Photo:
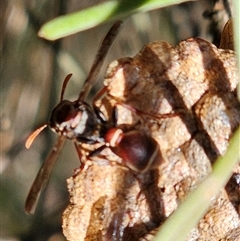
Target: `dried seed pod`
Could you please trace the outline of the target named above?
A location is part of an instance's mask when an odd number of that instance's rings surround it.
[[[234,50],[234,43],[233,26],[233,20],[231,19],[229,19],[227,23],[225,25],[223,31],[221,35],[221,39],[219,48],[225,49],[229,49]]]

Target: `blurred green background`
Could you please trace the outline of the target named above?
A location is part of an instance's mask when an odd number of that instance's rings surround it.
[[[0,44],[1,54],[1,92],[0,133],[1,191],[0,195],[1,207],[1,235],[0,240],[16,241],[20,240],[25,241],[60,241],[65,239],[61,233],[61,215],[68,202],[68,194],[66,186],[66,179],[71,176],[75,168],[79,167],[79,162],[71,141],[67,143],[57,164],[47,188],[41,198],[34,216],[25,215],[24,208],[25,199],[41,164],[53,145],[56,135],[48,129],[39,135],[29,150],[26,150],[24,146],[26,139],[31,132],[47,121],[52,109],[59,101],[62,82],[67,74],[73,73],[73,77],[67,87],[65,94],[65,98],[73,100],[77,98],[79,92],[92,63],[100,42],[112,24],[110,23],[99,26],[54,42],[50,42],[38,37],[37,32],[42,24],[60,15],[83,9],[104,1],[84,0],[80,1],[48,0],[37,1],[31,0],[2,0],[0,4],[1,14],[1,40]],[[144,13],[139,13],[125,19],[125,24],[107,57],[97,85],[93,89],[92,96],[101,87],[104,73],[107,65],[113,60],[123,57],[135,55],[146,43],[156,40],[164,40],[173,45],[188,37],[201,37],[217,44],[219,40],[219,34],[228,16],[225,10],[219,8],[217,14],[211,15],[214,0],[200,0],[160,9]]]

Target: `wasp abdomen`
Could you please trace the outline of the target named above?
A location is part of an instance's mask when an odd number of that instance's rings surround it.
[[[122,158],[126,165],[133,170],[139,172],[144,172],[158,167],[162,160],[162,158],[158,143],[150,136],[146,134],[136,130],[129,131],[125,133],[120,129],[116,128],[112,128],[107,132],[105,139],[110,145],[111,150],[117,155]]]

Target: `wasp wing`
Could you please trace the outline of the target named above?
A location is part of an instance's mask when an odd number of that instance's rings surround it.
[[[119,31],[121,28],[123,22],[120,20],[116,22],[115,23],[110,29],[103,40],[100,46],[88,76],[83,85],[83,87],[78,99],[78,101],[83,101],[86,97],[91,89],[99,73],[99,71],[103,64],[105,58],[117,35]]]
[[[58,159],[66,138],[62,136],[58,138],[58,140],[52,150],[41,167],[32,185],[25,203],[25,209],[26,213],[30,214],[34,214],[38,200],[40,196],[41,192],[46,186],[51,175],[54,165]]]

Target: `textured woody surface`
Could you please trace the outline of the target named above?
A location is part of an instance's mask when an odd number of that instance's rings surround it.
[[[83,164],[73,177],[68,179],[68,187],[70,194],[70,203],[63,215],[63,227],[64,233],[68,240],[152,240],[153,234],[164,220],[175,210],[185,197],[211,170],[211,165],[219,155],[225,154],[229,139],[240,122],[240,106],[234,91],[239,80],[236,70],[236,61],[233,51],[218,49],[210,43],[201,39],[189,39],[174,47],[165,42],[153,42],[147,45],[133,58],[126,58],[115,61],[108,68],[105,79],[107,91],[103,99],[99,100],[98,105],[109,118],[115,105],[118,111],[118,124],[124,131],[136,129],[151,135],[159,144],[164,161],[157,170],[147,172],[143,174],[134,173],[124,166],[123,161],[106,148],[93,162],[87,158],[88,152],[97,147],[84,145],[83,156]],[[189,240],[240,240],[239,228],[240,222],[237,211],[239,202],[238,190],[235,186],[234,192],[221,190],[218,197],[214,197],[211,206],[205,216],[189,236]],[[138,111],[132,111],[123,103]]]

